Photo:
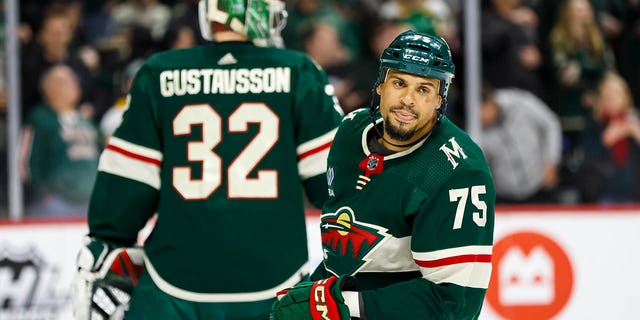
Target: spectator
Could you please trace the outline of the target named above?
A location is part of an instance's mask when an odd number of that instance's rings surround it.
[[[365,97],[358,95],[358,92],[354,92],[354,72],[349,49],[341,41],[338,29],[332,24],[318,19],[310,28],[304,38],[304,52],[324,69],[328,76],[330,83],[335,87],[335,95],[338,99],[343,109],[346,113],[363,106]]]
[[[198,4],[200,0],[183,0],[172,7],[172,20],[170,24],[186,25],[191,27],[195,34],[197,44],[204,44],[206,41],[201,34],[199,21],[198,16]]]
[[[452,53],[458,50],[460,45],[458,34],[458,21],[456,16],[451,7],[451,1],[441,0],[398,0],[394,1],[381,1],[379,12],[381,19],[405,21],[413,25],[413,29],[418,32],[436,34],[444,38],[451,47]]]
[[[160,49],[163,50],[175,49],[188,48],[192,47],[196,45],[198,40],[195,34],[195,30],[191,26],[187,24],[183,24],[177,21],[175,21],[169,25],[162,39]]]
[[[556,202],[554,190],[558,183],[562,136],[558,118],[546,104],[530,92],[513,88],[494,89],[485,84],[482,93],[482,105],[480,111],[483,130],[480,139],[482,148],[489,163],[495,182],[497,201],[501,203]]]
[[[626,80],[630,87],[634,97],[634,101],[640,101],[640,59],[637,58],[640,56],[640,2],[637,0],[633,6],[629,4],[627,8],[629,12],[629,18],[623,30],[623,34],[620,41],[619,54],[620,59],[616,60],[617,68],[622,75]]]
[[[76,50],[72,50],[71,45],[73,38],[73,32],[71,22],[68,16],[68,10],[64,4],[53,4],[46,9],[41,26],[37,35],[37,41],[29,48],[25,49],[22,61],[22,103],[23,119],[27,116],[33,106],[43,100],[37,86],[44,71],[57,64],[65,64],[72,68],[74,72],[79,78],[82,93],[81,102],[85,104],[86,113],[91,115],[96,107],[93,103],[95,92],[95,79],[89,66],[85,64],[85,60],[95,62],[96,55],[84,52],[87,59],[83,60]],[[92,64],[94,70],[98,67]]]
[[[593,115],[586,128],[582,133],[582,146],[584,150],[584,159],[577,176],[583,202],[613,203],[618,202],[630,202],[640,200],[640,181],[638,176],[640,168],[640,117],[634,107],[633,99],[628,85],[622,77],[613,71],[607,71],[598,85],[594,101]]]
[[[588,0],[565,0],[560,6],[556,21],[552,29],[550,38],[554,69],[556,69],[558,102],[556,113],[559,115],[565,140],[564,148],[570,158],[577,144],[579,132],[584,129],[589,116],[588,105],[584,103],[585,94],[594,88],[603,72],[614,64],[613,56],[595,20],[593,8]]]
[[[132,26],[140,26],[149,29],[152,37],[155,42],[160,42],[165,32],[171,17],[171,9],[166,5],[156,0],[127,0],[115,6],[112,12],[112,17],[118,33],[126,33]]]
[[[495,88],[505,88],[516,87],[533,93],[537,96],[541,96],[543,92],[539,73],[542,62],[542,57],[536,43],[536,36],[534,32],[538,19],[534,11],[529,8],[520,4],[520,0],[483,0],[483,6],[481,20],[481,40],[483,79]]]
[[[26,213],[32,216],[43,216],[82,215],[86,214],[90,193],[94,182],[100,148],[100,141],[98,131],[91,122],[81,116],[77,109],[81,91],[77,76],[68,65],[56,65],[44,72],[41,83],[43,102],[31,111],[23,131],[21,147],[22,176],[29,192],[30,200],[27,204]]]
[[[328,1],[316,0],[297,0],[287,7],[288,14],[287,23],[281,34],[286,47],[295,50],[304,51],[304,46],[305,36],[317,21],[324,21],[330,23],[338,29],[341,41],[350,52],[349,57],[356,58],[360,53],[360,46],[358,33],[354,25],[349,21]]]
[[[113,0],[94,0],[90,1],[85,1],[82,12],[83,16],[82,26],[84,30],[87,42],[95,47],[102,48],[106,47],[116,34],[115,25],[111,14],[111,10],[115,3]]]
[[[128,107],[129,99],[129,91],[133,80],[137,72],[145,61],[141,59],[137,59],[128,64],[124,69],[123,76],[121,83],[121,95],[114,104],[102,117],[100,123],[100,129],[103,135],[105,144],[107,143],[109,138],[120,124],[122,120],[122,116]]]

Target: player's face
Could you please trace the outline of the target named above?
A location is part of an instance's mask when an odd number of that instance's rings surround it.
[[[393,70],[389,70],[385,81],[377,87],[377,92],[380,96],[380,108],[384,123],[384,135],[386,140],[398,144],[409,144],[421,138],[431,130],[436,123],[437,111],[440,107],[442,99],[439,93],[439,80],[414,75]]]

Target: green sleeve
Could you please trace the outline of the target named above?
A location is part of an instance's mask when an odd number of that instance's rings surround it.
[[[480,301],[480,306],[485,294],[485,290],[470,288],[465,288],[451,284],[445,284],[437,285],[425,279],[415,279],[409,281],[397,283],[383,288],[361,292],[364,303],[366,319],[372,320],[393,319],[439,320],[446,319],[456,320],[477,319],[480,309],[475,301]],[[474,302],[469,306],[465,305],[465,300]]]
[[[329,84],[326,74],[315,64],[307,58],[302,65],[300,74],[297,80],[294,112],[296,139],[298,145],[313,138],[317,137],[332,130],[338,126],[342,118],[342,110],[334,93],[333,86]]]
[[[310,276],[310,281],[315,281],[325,279],[331,276],[331,275],[326,269],[324,266],[324,263],[320,263]]]
[[[327,151],[332,137],[326,140],[327,135],[331,135],[333,131],[339,124],[342,118],[342,111],[333,92],[333,88],[329,83],[326,74],[307,58],[304,61],[297,83],[295,99],[294,118],[296,137],[296,144],[300,146],[313,140],[321,140],[323,143],[317,143],[318,147],[325,146]],[[306,195],[310,202],[319,209],[328,198],[327,183],[324,175],[325,167],[323,173],[307,179],[303,180]]]
[[[149,185],[136,180],[135,173],[125,176],[104,170],[105,164],[113,152],[109,148],[114,143],[112,138],[101,158],[99,170],[89,206],[89,219],[90,235],[114,243],[124,246],[132,245],[136,241],[139,230],[143,228],[149,218],[154,214],[158,204],[159,190]],[[136,76],[131,88],[129,106],[123,117],[122,123],[113,136],[115,140],[124,141],[129,145],[150,150],[154,150],[159,153],[161,149],[161,142],[156,113],[152,98],[157,91],[153,84],[153,74],[149,66],[145,64]],[[125,162],[111,161],[111,166],[120,167],[127,166]]]

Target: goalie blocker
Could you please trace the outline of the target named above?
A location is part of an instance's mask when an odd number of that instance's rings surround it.
[[[75,277],[72,289],[72,296],[75,320],[119,320],[124,318],[124,314],[128,307],[131,294],[144,268],[144,250],[139,247],[110,249],[107,244],[98,240],[87,238],[78,256],[78,272]]]

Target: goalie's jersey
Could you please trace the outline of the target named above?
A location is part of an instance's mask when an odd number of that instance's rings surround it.
[[[303,189],[311,203],[320,207],[327,197],[326,161],[330,145],[342,115],[325,74],[303,53],[277,48],[261,48],[245,42],[224,42],[211,45],[159,53],[149,58],[134,79],[122,123],[110,140],[100,159],[99,170],[89,210],[90,235],[120,245],[131,245],[149,218],[157,212],[155,227],[145,243],[146,269],[154,281],[163,291],[182,299],[204,302],[242,302],[273,298],[278,290],[295,284],[308,269],[308,258],[303,199]]]
[[[490,277],[494,221],[495,190],[491,173],[481,150],[468,135],[443,116],[440,122],[424,140],[405,151],[382,157],[371,153],[367,143],[374,130],[368,110],[360,109],[345,116],[336,136],[329,155],[327,174],[330,198],[322,210],[321,229],[324,260],[311,278],[315,280],[331,275],[352,275],[356,277],[356,291],[361,291],[368,319],[475,319],[479,314]],[[378,113],[378,125],[382,124]]]

